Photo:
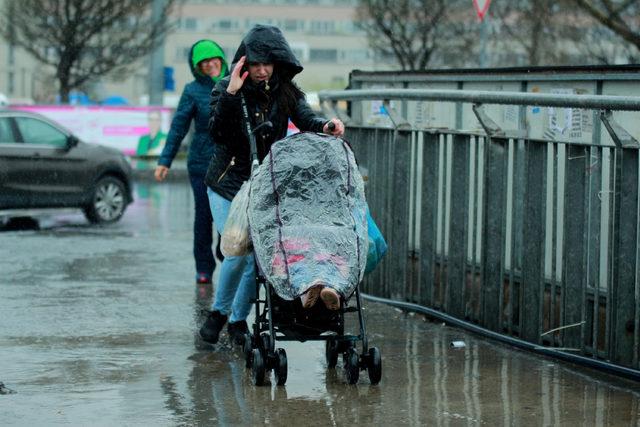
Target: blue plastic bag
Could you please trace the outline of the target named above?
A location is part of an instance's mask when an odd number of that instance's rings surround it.
[[[366,275],[375,269],[387,251],[388,247],[384,237],[375,223],[367,207],[368,243],[368,249],[367,260],[365,270]]]

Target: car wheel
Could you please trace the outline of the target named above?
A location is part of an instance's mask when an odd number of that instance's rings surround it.
[[[112,223],[120,219],[123,214],[126,207],[126,195],[124,182],[114,177],[103,177],[95,185],[91,199],[91,204],[84,209],[85,216],[92,223]]]

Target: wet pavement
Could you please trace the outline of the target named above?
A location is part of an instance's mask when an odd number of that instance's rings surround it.
[[[175,182],[163,184],[139,183],[135,192],[136,200],[119,223],[108,227],[89,226],[81,215],[73,213],[40,219],[40,230],[0,231],[0,383],[0,424],[5,425],[253,425],[526,425],[640,425],[640,386],[636,383],[550,359],[538,357],[378,303],[364,302],[370,344],[381,348],[383,360],[382,383],[371,387],[365,371],[356,386],[346,385],[339,360],[337,369],[326,369],[323,342],[278,343],[287,350],[289,366],[287,385],[253,387],[240,350],[230,347],[225,335],[217,346],[204,345],[195,334],[201,308],[210,305],[212,288],[193,285],[194,272],[191,251],[191,216],[193,205],[188,184]],[[464,341],[463,348],[451,348],[451,341]],[[356,331],[354,321],[346,329]]]

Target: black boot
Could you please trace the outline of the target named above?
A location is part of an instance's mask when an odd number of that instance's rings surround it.
[[[222,314],[218,311],[213,311],[209,313],[209,314],[200,330],[200,335],[204,341],[214,344],[217,343],[219,334],[222,328],[227,320],[227,316]]]
[[[241,345],[244,343],[245,335],[249,333],[249,330],[246,321],[242,320],[237,322],[229,323],[228,326],[228,332],[231,342],[237,345]]]

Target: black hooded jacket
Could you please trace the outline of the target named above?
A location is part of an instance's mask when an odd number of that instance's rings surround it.
[[[214,153],[208,168],[205,182],[214,192],[231,201],[244,181],[250,177],[250,146],[243,119],[240,93],[244,95],[250,116],[252,129],[266,121],[271,121],[273,128],[265,128],[256,134],[256,139],[259,161],[263,159],[274,142],[286,136],[289,118],[302,131],[322,132],[323,127],[327,120],[317,117],[304,98],[300,98],[287,110],[282,88],[289,83],[303,68],[295,57],[283,35],[277,27],[262,25],[256,25],[244,38],[235,55],[232,69],[242,56],[246,55],[246,63],[257,62],[274,64],[272,79],[268,83],[254,84],[248,76],[240,90],[233,96],[226,91],[231,77],[227,77],[216,84],[211,95],[211,114],[209,124],[209,130],[214,143]]]

